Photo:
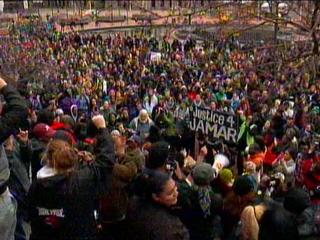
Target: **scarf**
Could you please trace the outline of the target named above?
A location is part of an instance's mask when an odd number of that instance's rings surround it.
[[[210,190],[210,186],[202,186],[197,189],[198,195],[199,204],[202,211],[204,215],[204,218],[210,217],[211,213],[211,203]]]

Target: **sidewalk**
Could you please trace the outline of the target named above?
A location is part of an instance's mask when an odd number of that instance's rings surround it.
[[[101,22],[97,24],[93,19],[89,24],[85,24],[83,27],[77,26],[73,28],[76,31],[92,31],[100,29],[132,27],[147,26],[171,25],[174,21],[176,25],[186,23],[187,25],[188,20],[186,16],[178,16],[170,17],[170,11],[166,10],[154,10],[153,13],[155,14],[144,13],[140,10],[127,11],[123,9],[118,10],[112,10],[114,11],[106,10],[98,11],[98,16],[103,17],[109,16],[111,18],[112,16],[116,18],[120,16],[125,16],[126,20],[122,22]],[[67,10],[65,9],[61,11],[49,9],[42,9],[40,16],[44,19],[48,16],[53,16],[66,18],[79,17],[80,15],[85,16],[92,16],[93,12],[92,10],[84,10],[80,12],[72,10]],[[212,24],[217,23],[218,19],[217,18],[200,16],[192,16],[192,23],[205,24]],[[151,21],[151,25],[146,21],[136,21],[131,18],[136,15],[157,15],[162,17]],[[64,31],[71,31],[70,27],[65,27]]]
[[[86,9],[87,10],[72,9],[43,8],[39,9],[39,11],[35,8],[32,12],[37,15],[39,14],[44,21],[47,17],[47,16],[52,17],[52,16],[57,17],[61,19],[80,18],[80,16],[90,16],[92,19],[89,24],[85,24],[83,27],[79,26],[72,27],[74,31],[97,31],[105,29],[124,28],[144,27],[153,26],[166,26],[174,28],[177,26],[184,24],[188,25],[188,16],[179,16],[171,17],[170,15],[171,11],[167,10],[153,10],[152,13],[146,13],[140,10],[134,10],[128,11],[125,9],[110,10],[106,9],[98,11],[98,16],[103,17],[108,17],[112,18],[112,16],[116,18],[120,16],[124,16],[127,20],[120,22],[104,22],[96,23],[93,18],[94,10]],[[213,25],[221,22],[217,16],[197,16],[193,15],[192,18],[192,25]],[[144,21],[136,21],[131,18],[135,15],[156,15],[163,17],[150,22]],[[18,14],[10,13],[5,14],[0,14],[0,19],[7,18],[11,18],[16,19]],[[250,19],[248,19],[245,25],[250,25],[254,26],[262,22],[261,21]],[[69,26],[65,26],[63,31],[68,32],[72,30]],[[243,27],[241,23],[239,26],[239,30]],[[182,13],[186,11],[186,9],[182,9]],[[57,23],[58,28],[62,27]],[[174,35],[174,31],[169,35]],[[176,10],[176,15],[178,12]],[[301,39],[301,36],[298,37]]]

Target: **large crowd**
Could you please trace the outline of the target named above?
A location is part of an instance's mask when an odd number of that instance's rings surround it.
[[[320,239],[320,100],[319,75],[312,73],[303,61],[302,55],[310,50],[310,44],[291,43],[287,46],[255,47],[241,46],[235,39],[204,41],[200,46],[191,38],[184,40],[146,36],[102,35],[93,33],[63,32],[52,22],[31,22],[13,25],[9,37],[0,39],[0,91],[3,96],[0,123],[0,140],[2,147],[0,161],[0,229],[1,239],[61,240],[110,239],[189,239],[196,240],[229,239],[260,240],[269,239]],[[236,143],[190,129],[191,110],[196,107],[238,116],[239,126]]]

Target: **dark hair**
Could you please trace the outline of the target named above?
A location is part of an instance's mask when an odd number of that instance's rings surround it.
[[[54,114],[53,112],[48,110],[49,109],[43,109],[38,112],[38,122],[40,123],[44,123],[50,126],[51,126],[54,120]]]
[[[296,219],[295,219],[294,215],[287,211],[283,207],[273,204],[271,204],[262,216],[260,223],[259,236],[259,240],[298,240],[299,238]]]
[[[74,132],[76,136],[76,138],[80,140],[81,141],[83,141],[87,136],[87,122],[77,122],[74,129]]]
[[[158,141],[160,142],[153,143],[151,147],[149,152],[148,161],[146,161],[146,166],[151,169],[157,169],[162,167],[165,166],[166,163],[168,158],[169,152],[169,146],[167,142],[163,141]]]
[[[157,126],[153,125],[150,127],[148,140],[152,143],[154,143],[158,141],[160,141],[161,137],[160,133],[160,129]]]
[[[73,145],[73,141],[74,141],[71,134],[68,132],[64,130],[57,130],[53,137],[53,139],[58,140],[66,141],[67,142],[71,145]]]
[[[135,182],[136,188],[133,190],[135,190],[135,194],[147,200],[152,200],[152,194],[157,194],[161,193],[164,189],[166,184],[169,180],[170,178],[169,174],[164,173],[156,170],[145,169],[143,173],[136,179],[136,184]]]
[[[65,114],[61,116],[61,120],[60,121],[66,125],[67,125],[72,129],[74,129],[75,125],[75,122],[70,115]]]
[[[311,202],[309,194],[301,188],[292,188],[286,193],[283,204],[284,208],[289,211],[297,215],[301,214],[305,209],[311,206]]]
[[[178,164],[181,169],[184,167],[184,159],[185,159],[184,155],[180,152],[179,151],[176,155],[176,160]]]

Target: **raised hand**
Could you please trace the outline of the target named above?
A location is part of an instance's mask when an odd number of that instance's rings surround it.
[[[104,117],[101,115],[96,115],[98,116],[94,116],[92,119],[93,124],[99,129],[102,128],[106,128],[106,123]]]
[[[0,90],[4,88],[7,84],[4,79],[0,77]]]
[[[19,134],[17,134],[17,138],[20,142],[25,143],[27,143],[29,139],[28,135],[28,131],[27,130],[25,131],[21,131],[23,130],[19,129]]]

